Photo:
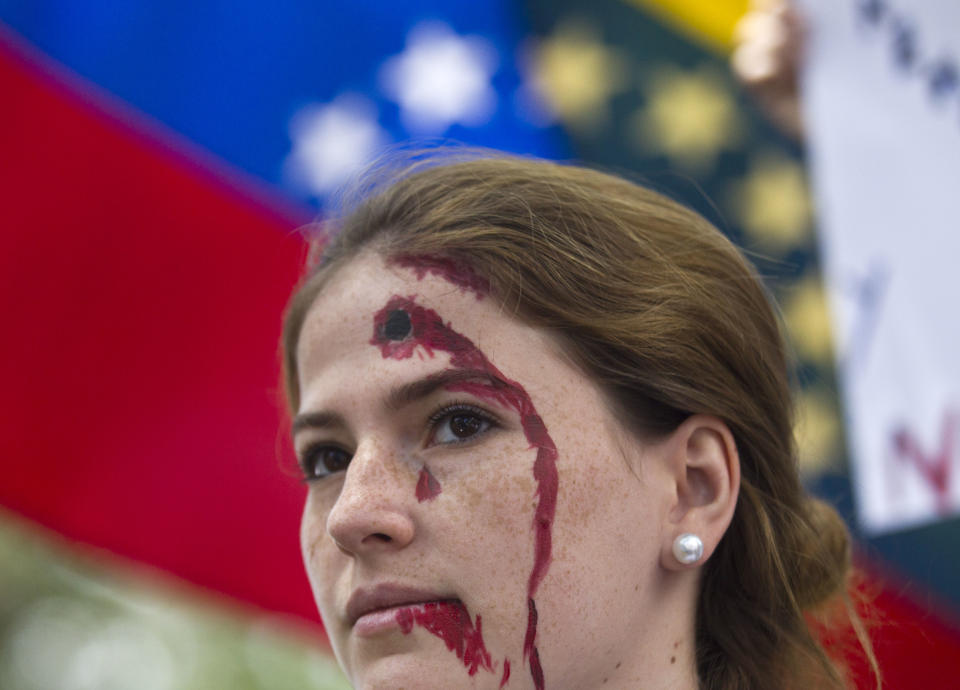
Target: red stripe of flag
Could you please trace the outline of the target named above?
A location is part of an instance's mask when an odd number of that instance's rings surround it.
[[[7,42],[0,41],[0,136],[3,233],[0,237],[0,379],[3,391],[0,412],[1,503],[78,541],[97,545],[175,573],[193,582],[269,608],[317,619],[299,559],[297,532],[303,490],[278,468],[279,409],[277,351],[281,312],[297,275],[303,251],[300,241],[289,236],[297,221],[267,206],[172,151],[162,136],[145,136],[65,86]]]

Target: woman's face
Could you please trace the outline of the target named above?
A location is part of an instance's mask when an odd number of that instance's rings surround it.
[[[565,359],[549,336],[507,316],[479,279],[463,267],[425,258],[388,262],[369,252],[340,267],[309,311],[298,346],[301,404],[295,423],[295,445],[309,481],[301,531],[302,552],[316,601],[338,658],[356,688],[538,688],[634,687],[644,679],[644,651],[676,648],[689,621],[674,621],[668,574],[660,565],[673,489],[665,461],[666,443],[640,443],[620,428],[593,382]]]

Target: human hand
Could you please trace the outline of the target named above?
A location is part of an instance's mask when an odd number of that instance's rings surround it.
[[[798,74],[803,54],[805,30],[801,16],[788,0],[751,0],[751,7],[735,28],[735,47],[731,57],[731,67],[738,80],[757,101],[772,120],[785,132],[800,140],[805,134],[799,97]]]

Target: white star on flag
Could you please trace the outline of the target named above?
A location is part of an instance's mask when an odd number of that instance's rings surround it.
[[[458,36],[449,26],[441,22],[420,23],[408,33],[405,51],[387,60],[381,68],[380,81],[384,92],[401,107],[401,120],[410,132],[439,135],[456,123],[468,126],[479,126],[488,122],[496,107],[496,94],[490,82],[497,67],[497,56],[493,47],[479,36]]]
[[[295,114],[290,123],[290,131],[293,147],[285,163],[288,174],[294,182],[305,187],[316,196],[326,196],[338,188],[370,161],[389,140],[388,134],[378,125],[376,108],[367,98],[353,94],[342,94],[329,104],[305,106]]]

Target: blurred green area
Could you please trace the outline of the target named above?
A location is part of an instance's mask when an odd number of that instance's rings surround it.
[[[294,621],[248,608],[175,584],[167,577],[69,543],[7,512],[0,511],[0,689],[12,690],[208,690],[212,688],[290,690],[346,690],[350,687],[340,672],[330,650],[316,631],[304,629]]]

